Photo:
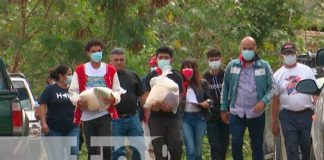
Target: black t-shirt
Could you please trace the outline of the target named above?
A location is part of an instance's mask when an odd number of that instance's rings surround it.
[[[167,77],[174,81],[174,82],[178,84],[179,92],[180,96],[183,91],[183,82],[181,74],[177,71],[176,70],[172,70],[172,74],[168,74]],[[160,111],[154,112],[152,111],[150,115],[150,117],[154,118],[155,117],[164,117],[177,118],[178,116],[178,111],[177,114],[175,114],[172,112],[168,112]],[[151,89],[150,82],[150,80],[158,75],[156,71],[153,71],[148,74],[146,78],[145,85],[146,87],[145,89],[148,93]]]
[[[41,95],[39,100],[39,104],[46,104],[47,106],[46,120],[49,127],[51,129],[62,132],[67,132],[76,127],[77,126],[73,123],[74,111],[75,107],[74,106],[71,102],[69,98],[68,89],[63,89],[56,85],[58,84],[55,84],[47,86]]]
[[[210,93],[214,102],[214,104],[210,109],[211,113],[208,118],[211,119],[216,119],[220,118],[220,102],[222,87],[224,75],[224,71],[222,70],[220,70],[217,76],[213,75],[211,75],[209,71],[205,72],[204,76],[203,74],[204,79],[205,79],[208,81],[209,85]]]
[[[128,92],[125,92],[127,93],[121,95],[121,100],[119,104],[117,104],[117,110],[119,114],[129,114],[136,113],[137,109],[137,98],[143,95],[144,93],[144,89],[141,81],[139,77],[135,72],[125,69],[124,70],[117,72],[121,87]]]

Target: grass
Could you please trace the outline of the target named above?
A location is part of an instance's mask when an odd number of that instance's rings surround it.
[[[83,143],[81,149],[79,160],[87,160],[87,151],[85,143]]]

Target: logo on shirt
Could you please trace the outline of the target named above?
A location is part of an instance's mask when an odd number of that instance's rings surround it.
[[[99,77],[89,76],[86,83],[87,88],[90,87],[90,88],[95,87],[105,87],[106,85],[104,78],[105,77]]]
[[[67,93],[62,93],[64,94],[60,93],[56,93],[57,99],[61,99],[65,98],[63,99],[69,98],[69,94]]]
[[[222,84],[215,84],[213,85],[209,85],[209,89],[222,89]]]
[[[288,95],[293,95],[297,93],[296,89],[295,89],[298,82],[301,81],[301,77],[297,76],[289,76],[289,77],[285,79],[286,83],[286,88]]]

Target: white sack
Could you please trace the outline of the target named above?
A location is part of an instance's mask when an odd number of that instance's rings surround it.
[[[148,96],[144,105],[145,108],[151,108],[153,104],[154,105],[158,103],[160,103],[164,101],[171,107],[174,113],[177,111],[177,108],[179,104],[179,91],[178,84],[174,82],[174,81],[163,75],[152,78],[150,81],[151,90]]]
[[[93,88],[87,89],[82,92],[81,91],[80,98],[81,100],[86,101],[87,101],[88,106],[88,110],[91,111],[105,110],[110,107],[111,104],[107,104],[103,101],[104,97],[105,99],[109,98],[113,95],[116,99],[116,93],[113,92],[110,88],[104,87],[95,87]]]

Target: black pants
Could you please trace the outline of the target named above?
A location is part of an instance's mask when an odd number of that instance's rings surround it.
[[[211,160],[225,160],[226,158],[226,154],[228,149],[229,143],[229,125],[224,123],[221,119],[215,119],[217,120],[213,120],[207,121],[207,133],[208,139],[211,149]]]
[[[156,136],[160,136],[159,138],[155,138],[152,142],[154,152],[156,160],[168,160],[168,157],[172,160],[181,160],[182,152],[183,154],[182,146],[183,142],[182,137],[179,118],[159,117],[150,117],[148,123],[150,131],[150,136],[153,136],[153,138]],[[171,157],[167,156],[169,151],[170,156]]]
[[[91,158],[91,155],[100,155],[100,147],[91,147],[90,144],[90,138],[93,136],[111,136],[112,132],[111,125],[111,119],[109,115],[105,115],[89,121],[84,121],[83,124],[83,129],[85,137],[88,153],[88,160],[92,159]],[[111,147],[103,147],[103,160],[111,160]]]

